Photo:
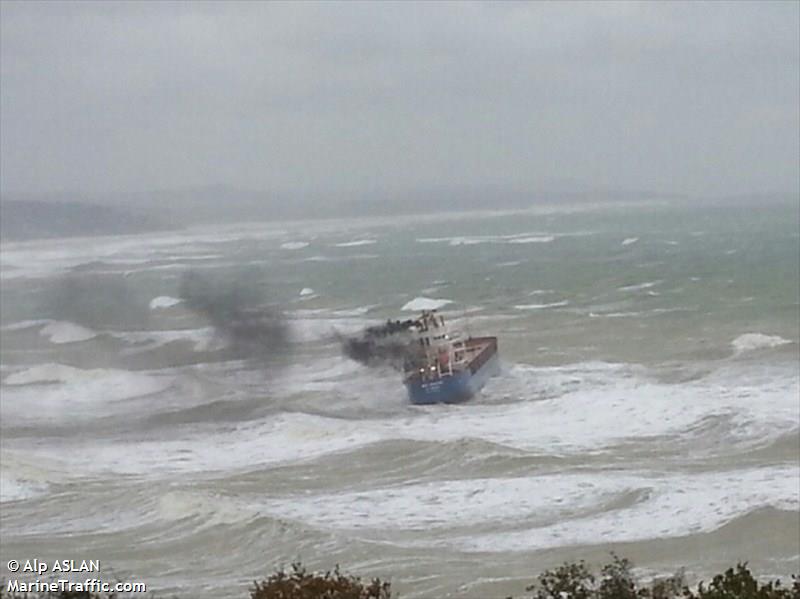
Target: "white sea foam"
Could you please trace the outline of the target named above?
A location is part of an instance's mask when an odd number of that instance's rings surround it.
[[[41,495],[46,491],[47,487],[45,484],[11,478],[0,472],[0,503],[23,500],[33,498]]]
[[[626,246],[634,244],[638,242],[639,241],[639,237],[631,237],[623,240],[621,243],[622,246]]]
[[[281,243],[280,247],[281,249],[290,250],[295,250],[302,249],[309,246],[309,242],[294,241],[290,242]]]
[[[568,305],[570,301],[564,300],[563,301],[541,304],[535,304],[515,305],[514,308],[518,310],[535,310],[554,307],[560,307]]]
[[[501,524],[508,521],[526,521],[531,519],[549,522],[596,507],[598,503],[612,500],[616,495],[635,488],[635,482],[629,477],[614,478],[612,484],[604,485],[589,476],[575,477],[552,475],[514,478],[485,478],[437,481],[382,489],[321,495],[268,502],[267,511],[284,518],[291,518],[326,528],[357,529],[372,528],[410,530],[423,530],[470,526],[491,523]]]
[[[305,258],[301,261],[306,262],[343,262],[357,260],[370,260],[379,258],[380,256],[376,254],[348,254],[350,255],[338,256],[330,256],[316,255]]]
[[[485,390],[485,398],[512,399],[500,402],[478,401],[461,406],[408,407],[395,372],[384,375],[341,359],[301,366],[287,382],[273,386],[272,392],[292,397],[296,394],[324,392],[327,403],[341,400],[351,407],[384,403],[405,414],[352,420],[300,413],[282,413],[262,420],[217,430],[183,431],[168,439],[122,444],[99,441],[96,450],[67,456],[76,471],[109,470],[147,475],[162,473],[251,468],[264,464],[305,460],[335,452],[350,451],[378,441],[399,440],[450,443],[473,439],[519,451],[548,455],[575,455],[658,439],[670,438],[683,447],[695,447],[695,454],[711,452],[727,455],[733,446],[760,444],[797,430],[800,408],[795,400],[800,390],[800,380],[772,372],[758,377],[737,367],[733,381],[730,374],[689,384],[673,385],[650,381],[624,365],[586,364],[555,368],[515,367],[501,378],[491,380]],[[703,427],[711,419],[730,423],[724,437],[710,445]]]
[[[44,326],[40,331],[40,335],[48,338],[50,342],[57,344],[73,343],[85,341],[93,338],[97,336],[96,332],[86,327],[67,321],[54,321]]]
[[[417,312],[427,310],[437,310],[453,302],[452,300],[444,299],[438,299],[423,297],[417,297],[404,305],[400,310],[407,311],[413,311]]]
[[[314,290],[312,288],[306,287],[302,289],[301,290],[299,294],[301,297],[313,295],[314,294]]]
[[[489,243],[516,244],[541,243],[548,243],[554,241],[555,236],[536,232],[521,233],[506,235],[487,235],[465,236],[458,236],[431,238],[419,238],[415,240],[419,243],[446,243],[452,246],[467,245],[475,245]]]
[[[52,483],[59,482],[67,478],[68,474],[64,472],[63,466],[57,458],[44,462],[33,459],[25,452],[4,450],[0,456],[0,502],[25,500],[41,496],[46,493]]]
[[[151,310],[170,308],[182,302],[182,299],[168,296],[159,296],[154,298],[150,301],[149,306]]]
[[[469,534],[431,541],[414,538],[409,545],[446,545],[469,551],[516,551],[572,545],[632,541],[676,536],[715,529],[736,517],[765,506],[795,510],[800,503],[796,490],[800,479],[797,469],[788,465],[730,472],[693,474],[657,474],[619,471],[600,476],[594,473],[569,473],[512,478],[488,478],[442,481],[371,490],[267,501],[266,511],[281,517],[295,519],[327,529],[369,529],[419,531],[492,526],[501,528],[525,526],[525,530]],[[627,498],[630,505],[611,510],[597,509]]]
[[[41,327],[54,321],[50,319],[33,319],[29,320],[19,321],[3,326],[0,330],[6,332],[10,332],[24,330],[31,328]]]
[[[157,380],[148,375],[116,369],[81,369],[57,363],[49,363],[36,366],[8,375],[3,382],[6,385],[27,385],[49,383],[78,383],[84,385],[94,385],[112,393],[105,398],[113,398],[120,399],[144,394],[148,394],[165,387],[165,382]]]
[[[589,318],[624,318],[641,316],[644,313],[636,311],[632,311],[628,312],[621,312],[601,313],[589,312]]]
[[[63,382],[73,377],[80,370],[73,367],[55,363],[50,363],[29,368],[9,375],[4,379],[3,383],[7,385],[23,385],[39,383],[48,383]]]
[[[735,518],[765,506],[786,510],[796,510],[800,504],[797,490],[800,480],[796,466],[775,466],[727,472],[651,476],[643,475],[637,480],[623,475],[622,480],[647,492],[647,498],[630,507],[565,519],[543,526],[536,526],[520,531],[484,534],[447,541],[466,551],[521,551],[562,546],[628,542],[650,539],[675,537],[713,531]],[[617,484],[622,481],[616,478],[599,482],[600,487]]]
[[[212,351],[225,348],[225,340],[216,334],[213,327],[203,327],[194,329],[139,331],[111,332],[111,336],[126,342],[139,345],[136,349],[141,352],[157,348],[173,342],[185,342],[193,344],[194,351]]]
[[[239,501],[217,494],[208,494],[198,491],[170,491],[158,498],[157,516],[168,521],[181,520],[191,516],[198,517],[202,520],[204,528],[222,525],[229,526],[257,516],[262,511],[256,506],[246,505]]]
[[[776,335],[768,335],[761,333],[747,333],[739,336],[730,343],[737,353],[772,348],[791,343],[792,341]]]
[[[252,468],[258,465],[300,461],[374,442],[380,439],[376,432],[360,431],[359,422],[304,414],[283,413],[269,420],[242,425],[228,433],[194,433],[161,441],[98,443],[97,449],[103,456],[74,456],[74,467],[88,471],[109,471],[145,475],[170,474],[178,472],[223,471]]]
[[[662,280],[656,280],[654,281],[645,282],[643,283],[630,285],[619,287],[618,290],[625,291],[637,291],[642,290],[649,289],[658,285],[662,283]]]
[[[344,242],[335,244],[336,247],[355,247],[375,244],[377,241],[373,239],[364,239],[360,240],[356,240],[348,242]]]
[[[513,244],[518,244],[541,243],[548,243],[554,241],[555,237],[551,235],[546,236],[537,236],[525,237],[509,239],[506,243]]]
[[[162,391],[171,385],[171,379],[167,377],[157,377],[147,374],[114,369],[81,369],[55,363],[50,363],[32,367],[7,376],[3,382],[3,415],[13,422],[34,420],[38,422],[49,420],[61,421],[72,418],[84,419],[116,412],[119,408],[111,403],[150,395]],[[131,404],[130,409],[136,408]]]

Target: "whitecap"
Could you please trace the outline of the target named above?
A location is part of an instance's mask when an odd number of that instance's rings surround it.
[[[639,241],[639,237],[631,237],[623,240],[621,243],[622,246],[626,246],[631,245]]]
[[[542,304],[537,304],[515,305],[514,308],[518,310],[535,310],[554,307],[559,307],[568,305],[570,303],[566,300],[561,301],[557,302]]]
[[[296,250],[304,248],[310,244],[307,242],[294,241],[292,242],[286,242],[282,244],[279,248],[289,250]]]
[[[447,243],[452,246],[469,245],[474,245],[488,243],[547,243],[553,241],[556,236],[535,232],[527,232],[522,233],[503,235],[487,235],[465,236],[458,236],[431,238],[417,238],[415,242],[422,243]]]
[[[517,266],[523,263],[525,261],[508,261],[506,262],[502,262],[497,264],[496,266],[501,267],[510,267]]]
[[[589,511],[600,503],[609,502],[635,485],[630,477],[615,477],[610,485],[586,477],[560,475],[509,478],[483,478],[426,482],[388,488],[272,500],[266,506],[268,511],[283,518],[290,518],[328,528],[349,530],[375,528],[386,530],[422,530],[472,526],[491,522],[499,524],[513,520],[534,518],[548,523],[568,516],[576,511]],[[443,506],[458,506],[457,509],[439,509]]]
[[[4,326],[0,330],[6,332],[10,332],[24,330],[31,328],[40,327],[53,322],[51,319],[35,319],[31,320],[27,320],[15,322]]]
[[[57,344],[74,343],[88,340],[96,337],[97,333],[89,328],[67,321],[55,321],[48,324],[40,330],[40,335],[48,338],[50,342]]]
[[[8,375],[3,381],[5,385],[17,386],[54,383],[79,384],[85,386],[99,386],[112,393],[104,397],[98,397],[99,400],[114,398],[118,399],[148,394],[165,387],[165,383],[145,374],[116,369],[81,369],[58,363],[49,363],[39,365]]]
[[[519,244],[542,243],[548,243],[554,241],[555,237],[553,236],[536,236],[532,237],[526,237],[510,239],[506,243],[513,244]]]
[[[433,443],[456,443],[466,439],[477,439],[516,450],[555,455],[581,455],[630,442],[648,443],[668,437],[685,446],[700,444],[699,450],[727,455],[731,444],[764,443],[798,429],[797,380],[794,371],[785,376],[768,373],[758,380],[738,366],[725,374],[686,385],[662,384],[638,375],[642,370],[626,365],[587,363],[558,367],[540,368],[517,364],[486,385],[485,397],[513,397],[519,401],[498,403],[475,402],[471,405],[404,409],[404,417],[366,417],[353,420],[303,413],[285,413],[215,431],[181,430],[168,440],[146,440],[127,443],[98,439],[94,451],[65,455],[76,470],[104,470],[151,475],[168,473],[251,468],[258,464],[298,461],[340,451],[351,451],[372,443],[391,440],[423,441]],[[379,396],[382,403],[397,401],[399,407],[405,399],[396,372],[385,377],[339,358],[294,366],[295,374],[288,383],[289,393],[324,391],[327,397],[346,397],[349,403]],[[711,445],[701,426],[711,417],[733,418],[734,429]],[[35,450],[37,460],[49,449]]]
[[[134,344],[147,344],[138,350],[150,350],[170,343],[183,341],[192,343],[194,351],[211,351],[222,349],[225,345],[225,340],[216,334],[212,326],[193,329],[113,332],[109,333],[112,337]]]
[[[623,312],[601,313],[589,312],[589,318],[621,318],[641,316],[643,314],[640,312],[633,311],[629,312]]]
[[[23,500],[36,497],[44,493],[47,487],[45,484],[24,480],[17,479],[8,477],[4,474],[0,474],[0,503]]]
[[[651,288],[662,283],[662,280],[657,280],[653,281],[645,282],[643,283],[630,285],[619,287],[618,290],[623,291],[635,291],[647,289]]]
[[[363,239],[361,240],[357,240],[348,242],[338,243],[334,245],[337,247],[355,247],[375,244],[377,241],[373,239]]]
[[[149,304],[149,308],[152,310],[169,308],[178,304],[182,302],[183,299],[166,296],[159,296],[152,299]]]
[[[301,297],[313,295],[314,294],[314,290],[312,288],[306,287],[301,290],[299,294]]]
[[[417,297],[404,305],[400,310],[407,311],[415,311],[415,312],[431,310],[437,310],[453,302],[452,300],[444,299],[436,299],[424,297]]]
[[[768,335],[760,333],[747,333],[739,336],[730,343],[737,353],[762,349],[772,348],[791,343],[792,341],[776,335]]]
[[[573,496],[580,487],[599,501],[603,500],[603,492],[620,491],[625,488],[639,490],[641,499],[628,507],[593,513],[590,508],[563,518],[552,518],[550,523],[516,531],[465,536],[446,542],[467,551],[523,551],[572,545],[593,545],[600,539],[607,543],[618,543],[677,537],[716,530],[736,518],[765,507],[795,511],[798,506],[797,486],[799,482],[797,468],[790,466],[772,466],[716,473],[647,475],[620,473],[606,480],[585,475],[569,475],[553,481],[555,485],[569,485]],[[557,499],[555,506],[546,502],[542,509],[551,510],[558,507]]]
[[[489,242],[494,241],[490,239],[472,238],[461,237],[463,238],[455,238],[449,241],[449,245],[453,246],[466,245],[475,245]]]
[[[376,254],[349,254],[351,255],[333,257],[329,256],[316,255],[305,258],[301,261],[308,262],[337,262],[359,260],[370,260],[380,258],[380,256]]]
[[[153,376],[148,374],[117,369],[82,369],[56,363],[49,363],[35,366],[7,376],[3,382],[3,417],[11,421],[51,421],[60,422],[66,419],[82,419],[99,417],[122,410],[137,410],[136,403],[124,401],[151,395],[167,389],[172,383],[171,378]]]

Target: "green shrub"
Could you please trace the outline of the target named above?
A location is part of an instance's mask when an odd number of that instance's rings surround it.
[[[631,573],[632,563],[628,560],[612,554],[612,562],[602,567],[598,578],[591,572],[583,561],[576,563],[567,563],[539,575],[538,583],[528,587],[526,591],[535,591],[534,599],[800,599],[800,578],[794,576],[791,588],[784,587],[779,580],[762,583],[755,579],[745,563],[741,563],[714,577],[708,585],[701,582],[695,592],[685,584],[682,572],[668,578],[656,580],[648,584],[638,583]]]
[[[278,571],[262,582],[254,582],[250,595],[251,599],[391,599],[390,583],[375,578],[366,586],[358,577],[343,575],[337,566],[334,570],[321,573],[309,574],[301,564],[295,563],[289,573],[282,570]]]
[[[735,569],[731,567],[722,574],[715,576],[707,587],[701,582],[695,594],[689,594],[685,597],[700,599],[800,599],[800,579],[794,577],[792,588],[784,588],[779,580],[769,582],[765,584],[761,584],[753,577],[746,564],[738,563]]]
[[[538,584],[531,585],[525,589],[529,591],[536,590],[535,599],[562,599],[565,595],[571,599],[591,599],[595,597],[595,577],[587,568],[584,561],[572,564],[566,563],[553,570],[546,571],[538,576]]]
[[[612,553],[612,562],[602,567],[600,584],[596,594],[599,599],[636,599],[640,596],[637,590],[635,581],[630,571],[632,566],[631,562],[625,558],[621,558]]]

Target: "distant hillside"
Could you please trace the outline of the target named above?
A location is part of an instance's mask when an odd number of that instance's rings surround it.
[[[369,216],[475,210],[518,209],[544,204],[565,203],[640,201],[670,197],[647,191],[526,191],[494,186],[476,186],[429,188],[397,192],[371,192],[349,193],[338,191],[299,192],[247,190],[221,185],[203,187],[85,196],[75,199],[108,206],[119,206],[145,214],[152,214],[162,222],[178,227],[202,224]],[[27,196],[32,200],[53,201],[74,199],[68,196]]]
[[[0,203],[3,240],[71,236],[111,235],[224,223],[380,216],[474,210],[523,209],[538,205],[631,202],[668,199],[682,202],[685,198],[646,191],[604,190],[556,191],[526,191],[496,186],[475,186],[430,188],[397,192],[290,192],[245,190],[222,185],[204,187],[91,195],[73,193],[21,194],[5,197]]]
[[[0,238],[4,241],[13,241],[42,238],[128,234],[171,228],[155,217],[134,212],[122,207],[108,206],[79,202],[53,202],[30,200],[21,201],[11,200],[3,200],[0,204]]]

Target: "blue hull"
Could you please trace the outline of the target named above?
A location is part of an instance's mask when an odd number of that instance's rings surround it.
[[[496,352],[473,374],[469,370],[459,371],[450,376],[442,377],[438,379],[425,381],[413,380],[405,383],[411,403],[418,405],[426,405],[438,403],[457,403],[466,401],[479,392],[489,378],[496,374],[499,370],[499,360]]]

